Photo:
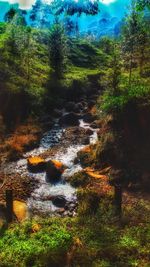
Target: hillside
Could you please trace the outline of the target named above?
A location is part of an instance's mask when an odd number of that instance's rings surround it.
[[[100,4],[102,10],[100,14],[91,15],[89,22],[86,13],[94,13],[98,6],[83,6],[69,0],[69,16],[71,20],[78,17],[81,23],[80,27],[84,32],[88,31],[88,35],[77,29],[71,33],[69,27],[70,23],[64,24],[59,16],[48,28],[36,24],[37,18],[31,26],[25,20],[26,13],[12,9],[5,15],[6,21],[0,23],[0,182],[0,267],[115,267],[148,267],[150,251],[150,223],[149,219],[150,209],[149,201],[150,179],[150,169],[149,165],[150,151],[150,31],[149,26],[150,18],[148,6],[143,0],[137,2],[131,7],[121,23],[125,7],[125,1],[116,1],[108,5]],[[68,0],[65,0],[62,4],[67,3],[64,12],[68,12]],[[117,16],[118,7],[123,7]],[[76,15],[81,11],[81,16]]]

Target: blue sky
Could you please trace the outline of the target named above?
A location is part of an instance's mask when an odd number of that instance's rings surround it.
[[[101,13],[103,13],[103,15],[106,11],[110,15],[114,17],[118,17],[118,19],[121,19],[127,11],[127,7],[129,4],[131,0],[99,0],[101,4],[100,7]],[[0,0],[0,21],[3,21],[4,15],[9,9],[9,4],[13,4],[15,3],[19,4],[19,7],[23,9],[30,9],[36,0]],[[51,0],[42,0],[50,3]],[[85,20],[89,19],[90,18],[85,18]],[[76,1],[78,0],[74,0]]]
[[[25,9],[24,8],[28,9],[34,4],[35,0],[1,0],[0,2],[8,2],[12,4],[17,3],[19,4],[20,8],[21,8]],[[108,5],[113,2],[117,1],[119,0],[101,0],[99,1],[107,5]],[[43,1],[49,2],[52,0],[44,0]]]

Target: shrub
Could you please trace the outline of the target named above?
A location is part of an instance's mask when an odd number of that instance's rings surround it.
[[[123,111],[127,105],[129,103],[133,101],[139,103],[137,102],[144,103],[149,103],[150,95],[150,89],[148,80],[139,80],[138,77],[135,77],[135,79],[131,86],[128,86],[126,82],[126,81],[122,80],[122,88],[118,89],[118,93],[117,95],[113,95],[111,89],[105,91],[101,99],[101,108],[104,112],[109,113],[113,112],[120,113],[120,111]]]
[[[86,215],[95,213],[97,211],[99,204],[100,199],[98,195],[94,190],[90,189],[82,189],[78,191],[79,211],[78,209],[79,215],[79,217]]]

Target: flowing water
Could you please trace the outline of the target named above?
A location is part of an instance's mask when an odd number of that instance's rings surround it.
[[[63,149],[61,147],[61,139],[65,131],[67,131],[67,128],[61,128],[57,122],[52,129],[44,134],[41,140],[39,147],[29,152],[24,154],[24,159],[19,160],[13,167],[14,171],[22,175],[28,174],[36,182],[37,180],[37,187],[32,193],[30,197],[28,198],[27,203],[29,210],[33,213],[51,213],[55,212],[59,209],[49,200],[49,197],[54,196],[63,196],[66,200],[68,204],[76,203],[76,191],[67,181],[66,183],[66,178],[83,169],[79,164],[75,164],[74,161],[77,156],[78,151],[79,151],[86,146],[80,144],[72,145],[70,142],[69,146]],[[53,184],[46,182],[46,172],[34,174],[28,172],[27,165],[27,158],[31,156],[36,156],[54,147],[59,144],[60,142],[60,148],[56,153],[56,154],[45,160],[53,159],[57,160],[63,163],[67,167],[62,176],[60,182]],[[92,144],[97,141],[97,129],[92,129],[89,124],[84,122],[83,120],[79,120],[79,127],[92,130],[93,134],[90,136],[90,143]]]

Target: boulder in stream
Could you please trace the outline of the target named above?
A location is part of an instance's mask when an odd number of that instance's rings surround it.
[[[90,127],[94,129],[97,129],[101,127],[101,123],[100,120],[96,120],[90,124]]]
[[[47,180],[50,182],[55,182],[59,181],[59,180],[61,176],[64,171],[65,167],[61,162],[54,160],[49,160],[46,165],[46,170]]]
[[[36,157],[31,157],[27,159],[27,163],[28,169],[30,172],[36,173],[45,171],[46,167],[46,163],[44,159],[40,157],[34,156]]]
[[[84,122],[89,123],[91,123],[97,118],[94,116],[90,113],[85,113],[82,118],[83,118]]]
[[[56,196],[52,198],[52,202],[54,206],[55,205],[57,207],[61,208],[65,207],[67,201],[66,201],[65,197],[60,195],[61,196]]]
[[[76,113],[72,112],[71,112],[67,114],[66,114],[61,117],[59,121],[60,125],[72,126],[76,126],[80,124],[79,123],[80,115]]]
[[[76,103],[75,105],[75,102],[71,101],[69,102],[67,102],[65,106],[66,111],[69,112],[73,111],[75,107]]]

